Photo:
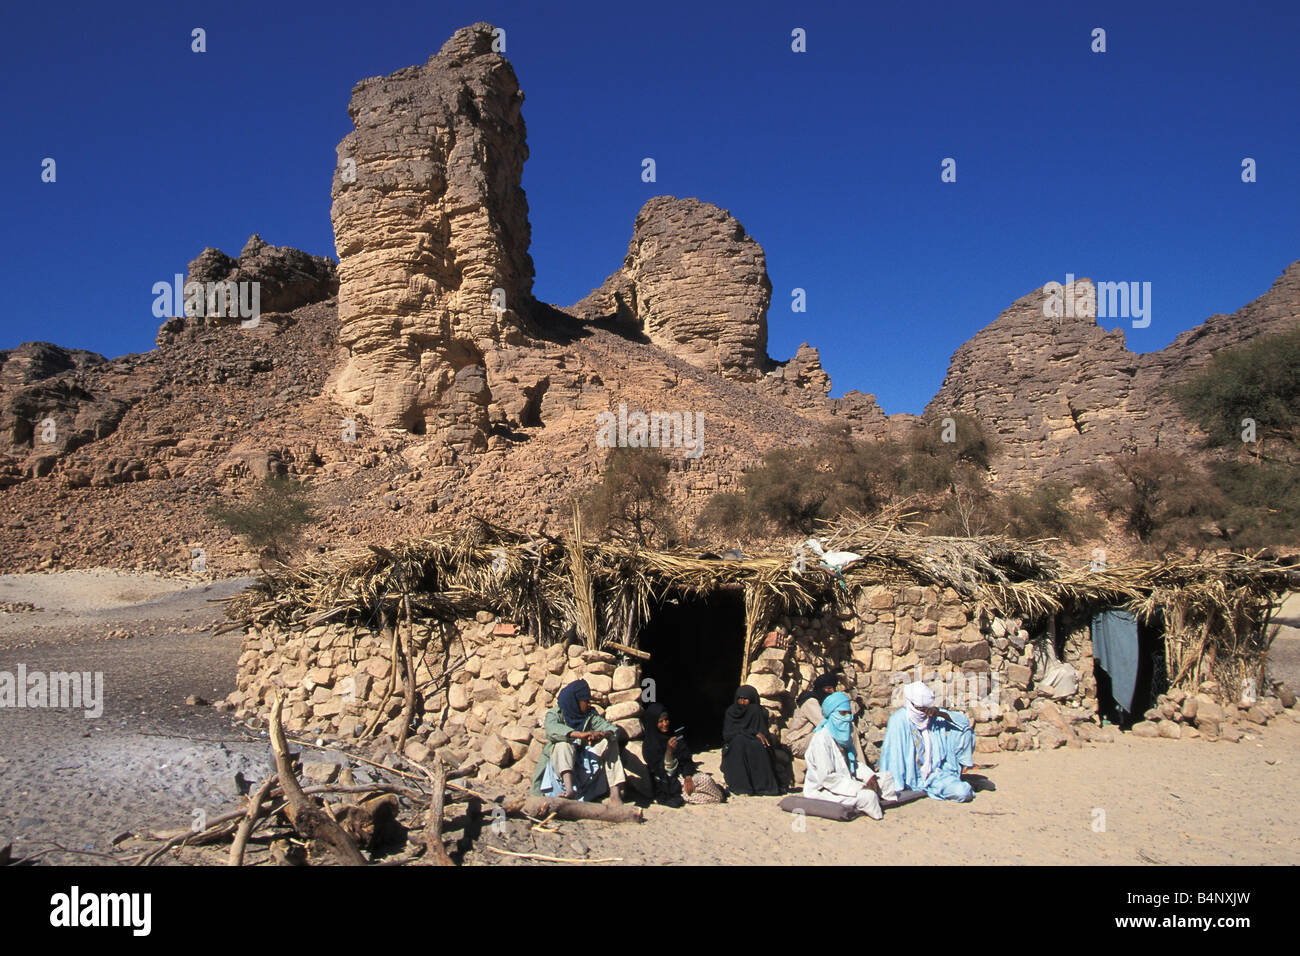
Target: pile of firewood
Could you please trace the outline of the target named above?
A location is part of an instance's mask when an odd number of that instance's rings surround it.
[[[498,821],[510,817],[526,819],[542,829],[552,820],[600,820],[608,822],[640,822],[643,812],[635,806],[610,806],[538,797],[493,799],[456,781],[475,772],[477,763],[449,771],[435,753],[430,759],[432,767],[403,757],[408,770],[381,765],[354,754],[352,758],[368,764],[376,781],[358,785],[346,766],[335,783],[303,787],[281,723],[283,698],[276,699],[268,728],[275,769],[237,808],[205,822],[203,829],[126,835],[118,841],[120,851],[138,850],[134,854],[116,858],[119,863],[148,866],[180,859],[187,848],[202,848],[205,853],[183,857],[183,862],[213,863],[223,854],[229,866],[268,862],[284,865],[326,864],[345,865],[456,865],[446,844],[444,830],[468,830],[487,815]],[[545,860],[550,857],[490,848],[503,855]],[[455,804],[464,804],[463,813],[455,813]],[[413,837],[416,829],[422,830],[422,838]]]

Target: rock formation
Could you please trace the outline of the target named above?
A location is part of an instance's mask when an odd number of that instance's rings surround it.
[[[487,23],[460,29],[425,65],[362,81],[354,89],[348,111],[356,128],[339,145],[331,211],[339,257],[341,342],[348,357],[333,386],[340,402],[365,413],[373,423],[437,436],[454,447],[484,447],[491,405],[520,399],[524,385],[504,381],[498,361],[501,348],[520,344],[531,303],[533,264],[528,252],[530,231],[521,176],[527,151],[521,107],[523,96],[509,61],[492,49],[496,33]]]
[[[1084,285],[1089,279],[1076,280],[1074,300],[1084,305],[1072,315],[1049,316],[1048,295],[1040,288],[1023,297],[955,351],[941,389],[927,406],[927,416],[939,418],[957,411],[976,417],[1001,445],[994,469],[1013,483],[1022,484],[1041,478],[1068,478],[1089,465],[1104,462],[1119,451],[1157,446],[1184,454],[1196,448],[1200,431],[1181,414],[1168,387],[1209,360],[1216,351],[1300,325],[1300,262],[1289,267],[1267,293],[1230,316],[1217,315],[1181,335],[1161,351],[1141,355],[1127,350],[1122,329],[1106,331],[1095,322],[1095,298]]]
[[[254,305],[260,316],[287,313],[301,307],[332,298],[338,293],[337,267],[332,260],[308,254],[298,249],[272,246],[255,233],[248,240],[236,259],[215,248],[207,247],[190,263],[182,292],[188,303],[191,283],[203,285],[206,292],[220,285],[233,283],[235,288],[227,294],[227,307],[223,310],[221,302],[206,295],[202,310],[175,316],[161,327],[155,342],[162,346],[187,325],[226,325],[252,316],[235,316],[238,308],[245,305]],[[251,288],[239,290],[241,284],[256,285],[255,297]]]
[[[701,200],[660,196],[647,201],[637,215],[624,266],[569,311],[586,319],[610,317],[634,324],[655,344],[698,367],[733,378],[753,381],[772,365],[767,355],[767,311],[772,293],[763,249],[728,212]]]
[[[254,328],[197,317],[169,318],[150,352],[113,358],[33,342],[0,354],[0,571],[108,565],[187,570],[198,548],[215,574],[252,567],[247,547],[211,518],[210,505],[255,494],[256,479],[273,473],[307,479],[320,515],[305,544],[323,550],[392,540],[478,516],[499,524],[564,533],[570,501],[596,479],[608,453],[598,439],[598,416],[617,411],[702,420],[703,455],[666,446],[673,512],[686,532],[712,494],[733,489],[769,449],[819,441],[829,426],[846,426],[858,438],[905,435],[916,417],[883,414],[873,396],[854,391],[834,399],[817,349],[806,343],[786,362],[767,357],[766,315],[771,292],[762,249],[727,212],[697,199],[654,198],[639,211],[623,266],[568,313],[532,300],[527,209],[520,183],[526,151],[517,82],[508,62],[491,49],[495,31],[481,23],[458,32],[427,64],[357,84],[349,108],[357,129],[340,144],[333,211],[340,265],[252,238],[236,259],[208,248],[189,267],[191,281],[259,283],[264,321]],[[1300,323],[1299,262],[1264,295],[1231,316],[1215,316],[1149,356],[1128,352],[1122,332],[1099,329],[1089,310],[1053,319],[1044,313],[1041,289],[1024,297],[958,350],[929,415],[972,414],[999,439],[995,477],[1012,485],[1065,476],[1130,444],[1193,449],[1197,437],[1164,388],[1221,349]]]
[[[79,349],[68,349],[46,342],[29,342],[9,350],[0,350],[0,385],[25,385],[56,375],[92,366],[102,365],[106,360],[102,355]]]

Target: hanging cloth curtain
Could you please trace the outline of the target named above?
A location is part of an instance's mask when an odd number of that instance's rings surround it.
[[[1110,679],[1112,692],[1115,702],[1126,713],[1132,711],[1136,684],[1139,656],[1138,627],[1136,619],[1130,612],[1120,609],[1111,609],[1095,615],[1092,621],[1091,630],[1094,656]]]

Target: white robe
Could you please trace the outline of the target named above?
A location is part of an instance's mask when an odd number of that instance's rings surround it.
[[[856,773],[851,773],[844,753],[831,734],[829,727],[824,727],[813,735],[805,755],[806,769],[803,790],[804,797],[830,801],[852,807],[878,820],[884,816],[880,806],[880,796],[867,785],[877,775],[882,795],[887,798],[894,795],[896,787],[889,773],[875,774],[863,761],[858,762]]]

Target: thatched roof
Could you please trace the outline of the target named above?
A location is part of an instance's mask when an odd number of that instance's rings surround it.
[[[753,603],[793,613],[848,599],[864,586],[916,584],[950,588],[999,612],[1037,618],[1068,608],[1127,606],[1144,618],[1173,603],[1200,615],[1216,608],[1228,614],[1244,601],[1256,605],[1300,584],[1300,567],[1262,557],[1218,552],[1192,559],[1131,563],[1095,571],[1070,564],[1041,548],[999,537],[957,538],[918,535],[862,519],[831,527],[820,537],[828,550],[854,552],[862,557],[838,571],[810,559],[804,571],[794,569],[791,553],[765,553],[732,560],[681,552],[664,552],[583,540],[580,532],[565,539],[515,532],[477,521],[464,528],[380,548],[330,555],[266,576],[229,609],[233,619],[246,625],[269,621],[297,627],[335,619],[378,626],[407,612],[415,618],[448,618],[486,608],[537,625],[539,633],[596,618],[604,636],[618,641],[634,635],[655,600],[671,594],[706,594],[722,587],[742,587]]]

